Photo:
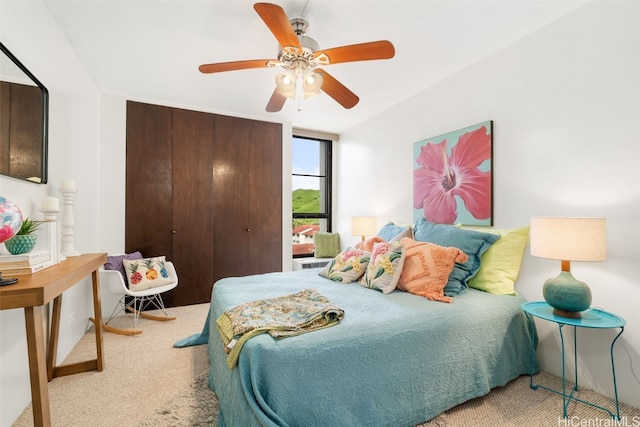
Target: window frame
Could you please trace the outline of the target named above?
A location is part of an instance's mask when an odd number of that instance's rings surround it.
[[[333,160],[332,153],[333,140],[326,138],[295,134],[292,135],[292,145],[294,144],[293,139],[303,139],[317,141],[323,144],[325,148],[324,153],[324,175],[296,174],[291,171],[292,179],[297,176],[301,177],[324,178],[325,182],[324,189],[325,213],[297,213],[292,211],[292,222],[296,219],[314,219],[325,220],[326,224],[326,231],[331,233],[332,227],[332,164]],[[311,258],[315,254],[292,254],[293,259],[302,258]]]

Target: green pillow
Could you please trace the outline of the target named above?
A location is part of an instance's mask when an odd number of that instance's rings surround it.
[[[338,233],[318,232],[314,234],[314,256],[320,258],[332,258],[337,256],[340,252],[340,237]]]
[[[479,227],[463,226],[462,228],[474,230],[479,230],[502,236],[481,256],[481,266],[475,277],[469,280],[468,285],[473,288],[494,294],[507,295],[517,295],[515,284],[519,274],[529,236],[529,226],[509,229],[495,229],[488,227]]]
[[[499,235],[480,232],[472,230],[466,230],[453,225],[432,223],[421,217],[415,223],[413,232],[415,241],[427,242],[446,247],[455,247],[463,251],[469,257],[465,263],[455,263],[443,293],[448,296],[460,295],[468,290],[468,281],[476,275],[481,266],[481,257],[492,244],[500,239]]]

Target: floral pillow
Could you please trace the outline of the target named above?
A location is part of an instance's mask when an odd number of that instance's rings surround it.
[[[397,288],[404,291],[425,297],[431,300],[450,303],[453,299],[443,293],[449,277],[456,263],[463,263],[467,261],[467,255],[459,249],[454,247],[445,247],[426,242],[419,242],[405,237],[401,241],[405,249],[405,261]]]
[[[374,245],[371,255],[371,259],[364,275],[360,281],[360,284],[365,287],[381,291],[385,294],[392,292],[396,287],[402,271],[405,258],[404,247],[401,242],[379,242]]]
[[[356,282],[364,274],[370,259],[371,254],[364,250],[349,248],[339,254],[320,271],[319,275],[339,283],[347,283]]]
[[[169,284],[173,282],[174,278],[170,277],[166,265],[165,255],[160,257],[146,258],[134,260],[123,259],[122,261],[125,268],[128,286],[131,291],[139,291]]]

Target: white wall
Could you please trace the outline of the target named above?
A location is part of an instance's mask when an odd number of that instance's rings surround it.
[[[38,211],[42,198],[48,195],[60,196],[57,188],[63,179],[71,178],[76,180],[78,189],[74,208],[75,220],[75,249],[85,253],[98,251],[99,192],[98,187],[100,128],[100,97],[98,89],[91,79],[42,3],[38,1],[4,1],[0,2],[0,40],[48,88],[50,95],[49,157],[49,184],[40,185],[0,176],[0,194],[18,204],[24,215],[40,216]],[[16,309],[0,312],[0,426],[9,426],[31,401],[23,310]],[[63,294],[58,360],[63,360],[84,333],[92,310],[90,281],[86,280]],[[68,323],[68,317],[75,311],[75,321]]]
[[[627,319],[627,325],[614,350],[619,396],[622,401],[640,408],[640,314],[637,309],[640,293],[636,270],[640,262],[640,103],[640,2],[600,1],[591,3],[372,119],[342,134],[336,146],[337,193],[336,214],[338,230],[342,236],[350,236],[350,217],[356,215],[376,215],[380,226],[389,219],[405,223],[412,223],[412,145],[417,141],[488,120],[494,120],[494,225],[501,228],[525,225],[534,215],[603,216],[607,218],[608,260],[601,263],[572,263],[573,274],[591,285],[594,305],[614,312]],[[613,397],[609,352],[613,331],[579,331],[578,368],[582,385]],[[542,300],[541,283],[559,273],[559,262],[534,258],[527,253],[516,289],[530,300]],[[557,326],[538,321],[540,339],[539,354],[543,369],[559,375],[561,371]],[[343,246],[355,243],[343,237]]]

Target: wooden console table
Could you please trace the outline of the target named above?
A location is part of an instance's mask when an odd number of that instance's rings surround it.
[[[31,275],[19,276],[19,283],[0,287],[0,309],[24,308],[25,316],[34,426],[51,426],[48,390],[48,382],[56,377],[93,370],[103,371],[103,345],[101,321],[102,320],[98,269],[106,262],[106,253],[71,256],[61,263]],[[62,298],[62,293],[89,275],[92,277],[94,316],[97,355],[96,359],[56,367],[56,360]],[[43,306],[53,300],[52,319],[49,341],[48,356],[45,356],[45,342],[43,322]]]

